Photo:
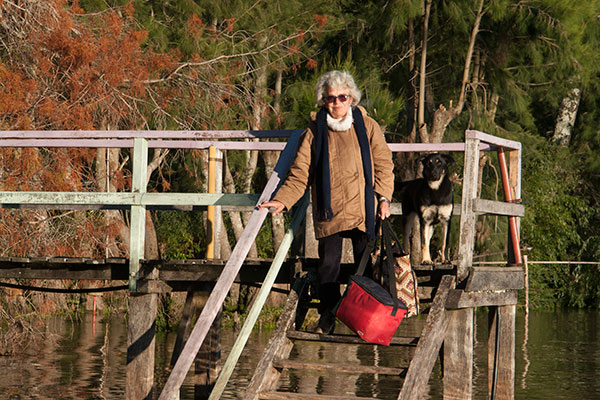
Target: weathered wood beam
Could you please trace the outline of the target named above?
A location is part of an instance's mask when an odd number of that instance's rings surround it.
[[[242,398],[246,400],[255,400],[262,391],[270,389],[279,377],[280,373],[273,366],[274,360],[284,358],[288,356],[292,347],[292,343],[288,338],[286,333],[294,322],[300,294],[304,292],[304,288],[308,283],[308,279],[304,277],[298,279],[295,283],[279,318],[275,329],[255,369],[255,372]]]
[[[481,199],[473,199],[473,211],[477,214],[502,215],[505,216],[514,216],[523,217],[525,214],[525,207],[521,204],[502,202],[504,201],[496,201]]]
[[[332,343],[357,344],[365,344],[365,341],[356,335],[342,334],[337,334],[323,335],[315,333],[302,331],[287,331],[287,337],[294,340],[313,341]],[[420,337],[404,337],[394,336],[391,340],[390,346],[417,346]]]
[[[334,363],[323,363],[292,360],[275,360],[273,364],[275,368],[281,369],[285,368],[292,369],[299,369],[325,371],[330,371],[361,374],[362,373],[396,375],[400,375],[406,372],[406,368],[400,368],[376,366],[366,365]]]
[[[524,289],[524,273],[522,267],[477,267],[472,268],[465,287],[465,291],[469,292],[473,292],[489,290],[505,290]]]
[[[167,138],[180,140],[189,139],[195,140],[212,139],[228,139],[261,138],[290,137],[293,134],[299,134],[303,130],[189,130],[60,130],[46,131],[24,130],[12,130],[8,131],[0,131],[0,139],[33,139],[37,138],[54,139],[70,139],[74,140],[85,139],[120,138],[124,138],[131,139],[135,138],[158,139],[167,139]]]
[[[473,364],[473,328],[474,308],[468,308],[448,311],[449,324],[444,342],[443,353],[443,398],[448,400],[461,399],[467,400],[472,398]]]
[[[476,139],[482,142],[489,144],[506,148],[506,149],[519,150],[522,148],[521,143],[514,141],[487,134],[483,132],[475,130],[466,130],[465,135],[465,139]]]
[[[488,378],[490,398],[498,400],[514,400],[515,360],[515,330],[516,306],[511,305],[494,308],[489,312],[489,328],[488,353]],[[494,394],[492,397],[492,390]]]
[[[0,195],[0,206],[13,208],[17,205],[55,205],[59,206],[72,205],[88,206],[93,209],[103,205],[125,208],[132,206],[169,206],[173,207],[180,206],[240,206],[255,207],[260,196],[258,194],[192,193],[156,193],[106,192],[10,192],[2,191]]]
[[[446,275],[442,279],[430,310],[423,332],[408,370],[406,376],[402,389],[397,400],[415,400],[420,399],[425,392],[425,388],[438,355],[439,350],[444,340],[448,326],[448,317],[445,305],[449,291],[454,287],[455,277],[450,275]]]
[[[465,144],[462,142],[458,142],[454,143],[387,143],[392,152],[442,152],[446,151],[451,152],[464,152],[465,148]],[[488,151],[493,149],[489,144],[484,143],[480,144],[480,151]]]
[[[314,400],[318,398],[320,400],[372,400],[372,397],[366,397],[342,395],[341,396],[335,395],[327,395],[319,394],[318,397],[313,394],[308,394],[285,392],[272,392],[261,393],[259,398],[262,400],[295,400],[293,399],[302,400]]]
[[[474,138],[467,138],[464,157],[462,198],[457,261],[457,279],[459,283],[466,278],[469,269],[472,264],[473,253],[476,229],[476,216],[473,210],[473,201],[478,198],[478,186],[477,186],[479,166],[479,157],[480,153],[479,148],[480,143],[478,139]]]
[[[450,291],[446,304],[446,308],[451,309],[455,309],[490,306],[510,305],[514,305],[518,303],[518,293],[516,290],[500,291],[487,291],[467,292],[463,290],[456,289]]]

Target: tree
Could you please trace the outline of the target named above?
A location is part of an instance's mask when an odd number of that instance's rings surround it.
[[[0,55],[4,91],[8,90],[20,99],[16,106],[4,102],[1,110],[3,129],[128,129],[148,126],[144,110],[154,102],[147,82],[173,64],[174,58],[166,54],[159,54],[141,49],[147,33],[136,28],[131,5],[110,9],[98,14],[86,14],[76,3],[69,8],[59,0],[46,2],[27,2],[24,8],[12,2],[2,3],[1,10],[13,24],[3,24],[0,33],[6,44]],[[8,242],[18,240],[31,245],[19,246],[18,251],[28,254],[101,255],[118,256],[127,251],[128,231],[122,214],[115,212],[105,213],[104,224],[98,224],[95,213],[71,212],[46,213],[45,218],[35,223],[40,229],[15,230],[21,234],[15,235],[8,230],[5,237]],[[58,149],[28,149],[31,158],[36,161],[37,173],[23,171],[23,165],[5,162],[4,169],[19,174],[27,173],[20,182],[36,182],[29,190],[77,191],[86,190],[116,191],[126,189],[129,179],[123,168],[126,161],[118,150]],[[68,218],[76,219],[76,230],[68,233],[68,238],[52,236],[47,226]],[[164,160],[165,152],[155,151],[149,167],[149,175]],[[34,248],[37,241],[30,239],[39,234],[42,226],[45,233],[41,239],[44,248]],[[3,181],[5,189],[17,189],[9,181]],[[18,157],[20,150],[2,150]],[[78,247],[81,241],[89,244],[85,250]]]

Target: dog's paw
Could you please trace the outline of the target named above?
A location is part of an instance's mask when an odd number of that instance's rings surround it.
[[[421,264],[425,264],[430,265],[434,264],[432,260],[430,259],[422,259]]]

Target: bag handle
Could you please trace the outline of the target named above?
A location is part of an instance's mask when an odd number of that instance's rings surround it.
[[[384,219],[383,224],[384,225],[385,225],[387,229],[387,233],[390,237],[396,244],[403,256],[404,255],[408,254],[403,248],[396,234],[392,228],[390,222]]]
[[[356,275],[364,275],[368,261],[370,256],[373,252],[377,243],[378,238],[381,237],[381,229],[380,231],[381,224],[381,220],[377,219],[375,227],[376,237],[374,240],[369,241],[363,253],[359,266],[357,270]]]
[[[385,252],[385,263],[387,264],[388,282],[388,289],[392,297],[394,304],[393,314],[394,316],[399,306],[396,289],[396,282],[394,269],[395,261],[393,254],[391,236],[396,234],[392,230],[390,222],[387,219],[382,221],[382,253]]]

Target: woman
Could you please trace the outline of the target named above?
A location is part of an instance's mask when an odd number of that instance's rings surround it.
[[[329,71],[319,78],[316,87],[316,101],[321,110],[311,113],[310,123],[300,140],[297,154],[285,180],[272,199],[261,204],[259,208],[272,207],[274,214],[290,209],[301,197],[311,184],[315,235],[318,240],[319,263],[318,268],[318,292],[320,317],[317,329],[318,333],[332,333],[335,327],[335,316],[333,311],[340,298],[339,277],[343,238],[351,238],[354,258],[357,267],[369,240],[375,237],[375,212],[377,204],[377,217],[383,219],[390,216],[389,200],[393,193],[394,181],[392,155],[378,124],[368,116],[363,108],[358,106],[361,94],[350,74],[344,71]]]

